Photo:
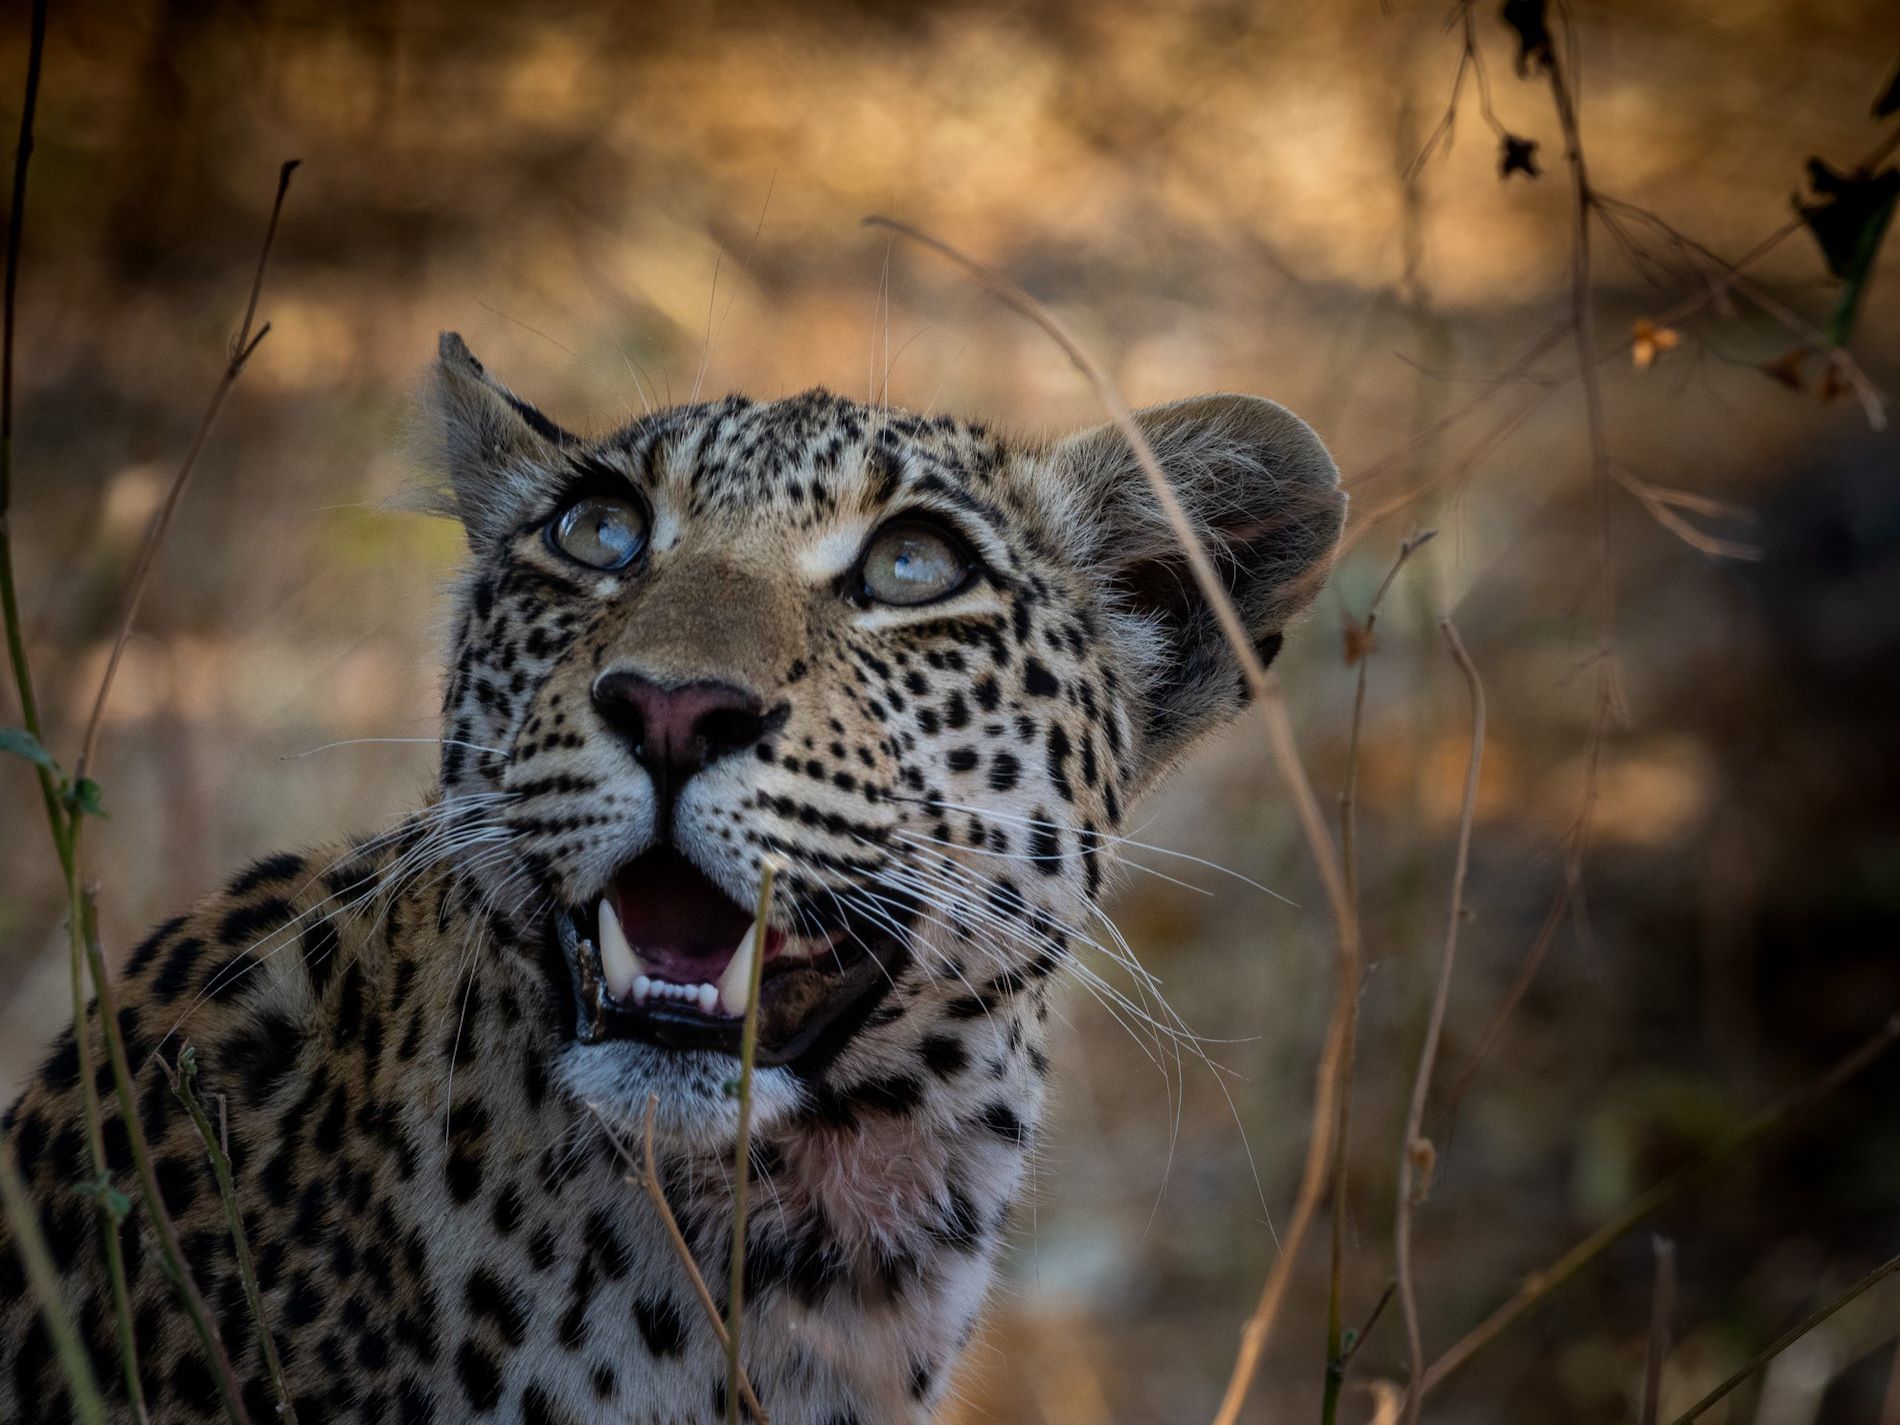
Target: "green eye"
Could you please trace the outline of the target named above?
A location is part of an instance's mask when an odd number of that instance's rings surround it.
[[[618,570],[632,563],[644,549],[648,535],[648,519],[643,509],[632,501],[599,495],[588,495],[577,500],[558,515],[548,529],[548,541],[555,550],[578,563],[598,570]]]
[[[918,519],[891,522],[874,536],[861,564],[861,596],[869,601],[898,606],[920,605],[943,599],[965,587],[972,573],[972,562],[959,542],[933,525]]]

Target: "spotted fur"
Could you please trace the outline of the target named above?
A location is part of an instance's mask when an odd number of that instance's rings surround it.
[[[723,1310],[730,1225],[733,1060],[714,1052],[574,1041],[546,955],[548,918],[581,904],[657,836],[654,788],[589,702],[598,675],[627,667],[659,680],[714,678],[754,691],[769,711],[757,744],[694,775],[676,797],[675,843],[742,905],[755,895],[763,859],[780,862],[786,906],[846,903],[901,930],[910,954],[866,1018],[818,1065],[760,1070],[744,1337],[747,1369],[778,1425],[868,1425],[929,1419],[974,1326],[1042,1118],[1050,995],[1082,946],[1128,805],[1245,699],[1237,668],[1121,438],[1109,427],[1053,444],[1014,443],[962,421],[873,408],[820,392],[764,404],[737,398],[665,410],[597,441],[573,438],[495,383],[455,337],[444,338],[428,425],[471,550],[456,602],[438,794],[394,831],[319,854],[269,857],[151,936],[127,959],[117,999],[163,1194],[259,1422],[276,1417],[213,1180],[157,1063],[195,1045],[205,1093],[220,1103],[266,1310],[303,1421],[712,1422],[724,1419],[724,1365],[699,1303],[629,1167],[649,1095],[657,1095],[658,1176]],[[1264,654],[1323,578],[1342,515],[1333,466],[1312,432],[1271,402],[1220,395],[1144,412],[1143,421]],[[100,1380],[125,1418],[79,1105],[77,1052],[66,1034],[6,1120]],[[928,608],[864,606],[841,583],[869,532],[894,511],[923,509],[957,526],[983,567],[969,589]],[[214,1419],[214,1382],[135,1216],[121,1230],[152,1420]],[[563,565],[540,533],[577,481],[635,487],[655,513],[649,560],[610,575]],[[64,1421],[69,1402],[15,1255],[0,1249],[0,1418]],[[110,1171],[129,1188],[127,1138],[102,1071]]]

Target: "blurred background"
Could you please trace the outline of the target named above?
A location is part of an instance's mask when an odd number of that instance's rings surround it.
[[[909,219],[995,264],[1056,310],[1141,404],[1219,388],[1271,394],[1312,419],[1355,492],[1350,553],[1280,662],[1310,773],[1329,812],[1342,784],[1366,605],[1409,532],[1436,529],[1386,595],[1367,671],[1356,838],[1368,962],[1350,1138],[1344,1317],[1361,1322],[1392,1275],[1392,1208],[1402,1126],[1444,930],[1470,706],[1435,624],[1452,614],[1484,679],[1491,711],[1460,956],[1427,1125],[1438,1161],[1415,1252],[1427,1356],[1437,1356],[1536,1269],[1751,1111],[1824,1071],[1900,1007],[1900,442],[1802,346],[1842,296],[1810,232],[1785,230],[1811,154],[1848,169],[1893,131],[1869,115],[1900,50],[1891,0],[1577,3],[1564,31],[1593,182],[1731,259],[1780,234],[1740,288],[1629,209],[1594,227],[1594,316],[1613,473],[1690,497],[1650,509],[1617,483],[1600,518],[1568,320],[1575,203],[1550,90],[1488,2],[1472,22],[1498,127],[1535,144],[1538,175],[1499,176],[1501,143],[1466,72],[1455,127],[1418,163],[1451,98],[1463,35],[1447,0],[993,4],[693,3],[78,3],[56,6],[48,40],[21,288],[15,536],[25,614],[55,751],[70,758],[116,622],[126,571],[209,396],[240,313],[281,159],[300,157],[261,311],[273,327],[225,410],[156,569],[110,710],[97,772],[112,817],[89,833],[108,945],[120,945],[257,853],[384,825],[430,785],[444,580],[460,553],[456,529],[404,511],[406,407],[441,328],[456,328],[501,377],[569,426],[598,430],[697,389],[771,397],[817,384],[1039,433],[1096,423],[1099,404],[1049,342],[935,258],[858,225],[872,211]],[[1068,1000],[1051,1128],[987,1329],[968,1354],[952,1419],[1034,1425],[1206,1421],[1295,1191],[1330,992],[1331,920],[1257,721],[1247,721],[1132,820],[1153,876],[1131,869],[1110,911],[1218,1067],[1127,1030],[1079,987]],[[1681,1262],[1664,1419],[1900,1246],[1900,1053],[1673,1201],[1655,1221]],[[1622,1241],[1430,1397],[1433,1421],[1634,1421],[1652,1279],[1648,1228]],[[61,893],[27,767],[0,764],[0,1085],[11,1091],[67,1012]],[[1900,1287],[1890,1280],[1704,1418],[1769,1425],[1900,1421]],[[1316,1420],[1324,1372],[1327,1232],[1310,1238],[1247,1419]],[[1520,977],[1564,878],[1593,757],[1604,548],[1612,555],[1622,709],[1602,738],[1580,886],[1526,988]],[[1851,346],[1872,388],[1900,387],[1900,265],[1888,255],[1865,292]],[[1352,1362],[1354,1382],[1403,1377],[1404,1333],[1388,1311]],[[0,109],[16,125],[27,20],[16,3],[0,26]],[[1353,1384],[1339,1418],[1371,1420],[1376,1398]]]

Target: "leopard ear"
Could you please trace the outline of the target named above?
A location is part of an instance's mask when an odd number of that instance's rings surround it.
[[[1217,393],[1147,409],[1134,416],[1206,549],[1263,662],[1277,653],[1285,627],[1315,596],[1328,573],[1343,522],[1345,503],[1336,465],[1314,431],[1290,411],[1264,398]],[[1102,593],[1111,632],[1134,685],[1138,745],[1130,791],[1143,792],[1200,737],[1239,711],[1248,697],[1238,660],[1196,583],[1176,537],[1122,432],[1111,423],[1069,438],[1051,452]]]
[[[444,332],[439,339],[438,358],[424,402],[422,438],[426,463],[448,477],[440,507],[462,521],[472,545],[478,547],[504,536],[515,527],[550,473],[561,465],[561,452],[579,442],[531,405],[517,397],[487,372],[457,333]]]

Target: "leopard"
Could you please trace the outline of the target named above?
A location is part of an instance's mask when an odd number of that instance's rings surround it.
[[[981,1317],[1045,1128],[1052,1011],[1090,948],[1131,809],[1252,698],[1225,613],[1267,663],[1330,571],[1346,509],[1336,463],[1308,424],[1265,397],[1215,393],[1148,408],[1132,416],[1167,481],[1148,479],[1122,424],[1033,437],[827,393],[690,400],[596,437],[573,434],[499,381],[449,332],[416,403],[430,508],[461,522],[467,556],[451,587],[438,774],[419,808],[379,833],[259,860],[136,945],[80,1027],[60,1034],[4,1122],[76,1336],[114,1422],[237,1419],[319,1422],[691,1425],[737,1417],[789,1425],[882,1425],[936,1419]],[[11,1236],[0,1248],[0,1418],[29,1422],[71,1419],[73,1391]],[[177,1304],[157,1215],[140,1204],[147,1170],[204,1309],[204,1328]],[[103,1001],[125,1049],[130,1125],[111,1076]],[[120,1246],[133,1368],[105,1264],[109,1236]],[[1207,553],[1227,611],[1187,563],[1181,521]],[[83,1107],[88,1086],[99,1099],[101,1182]],[[734,1294],[741,1374],[726,1357]],[[133,1210],[100,1211],[108,1188]]]

